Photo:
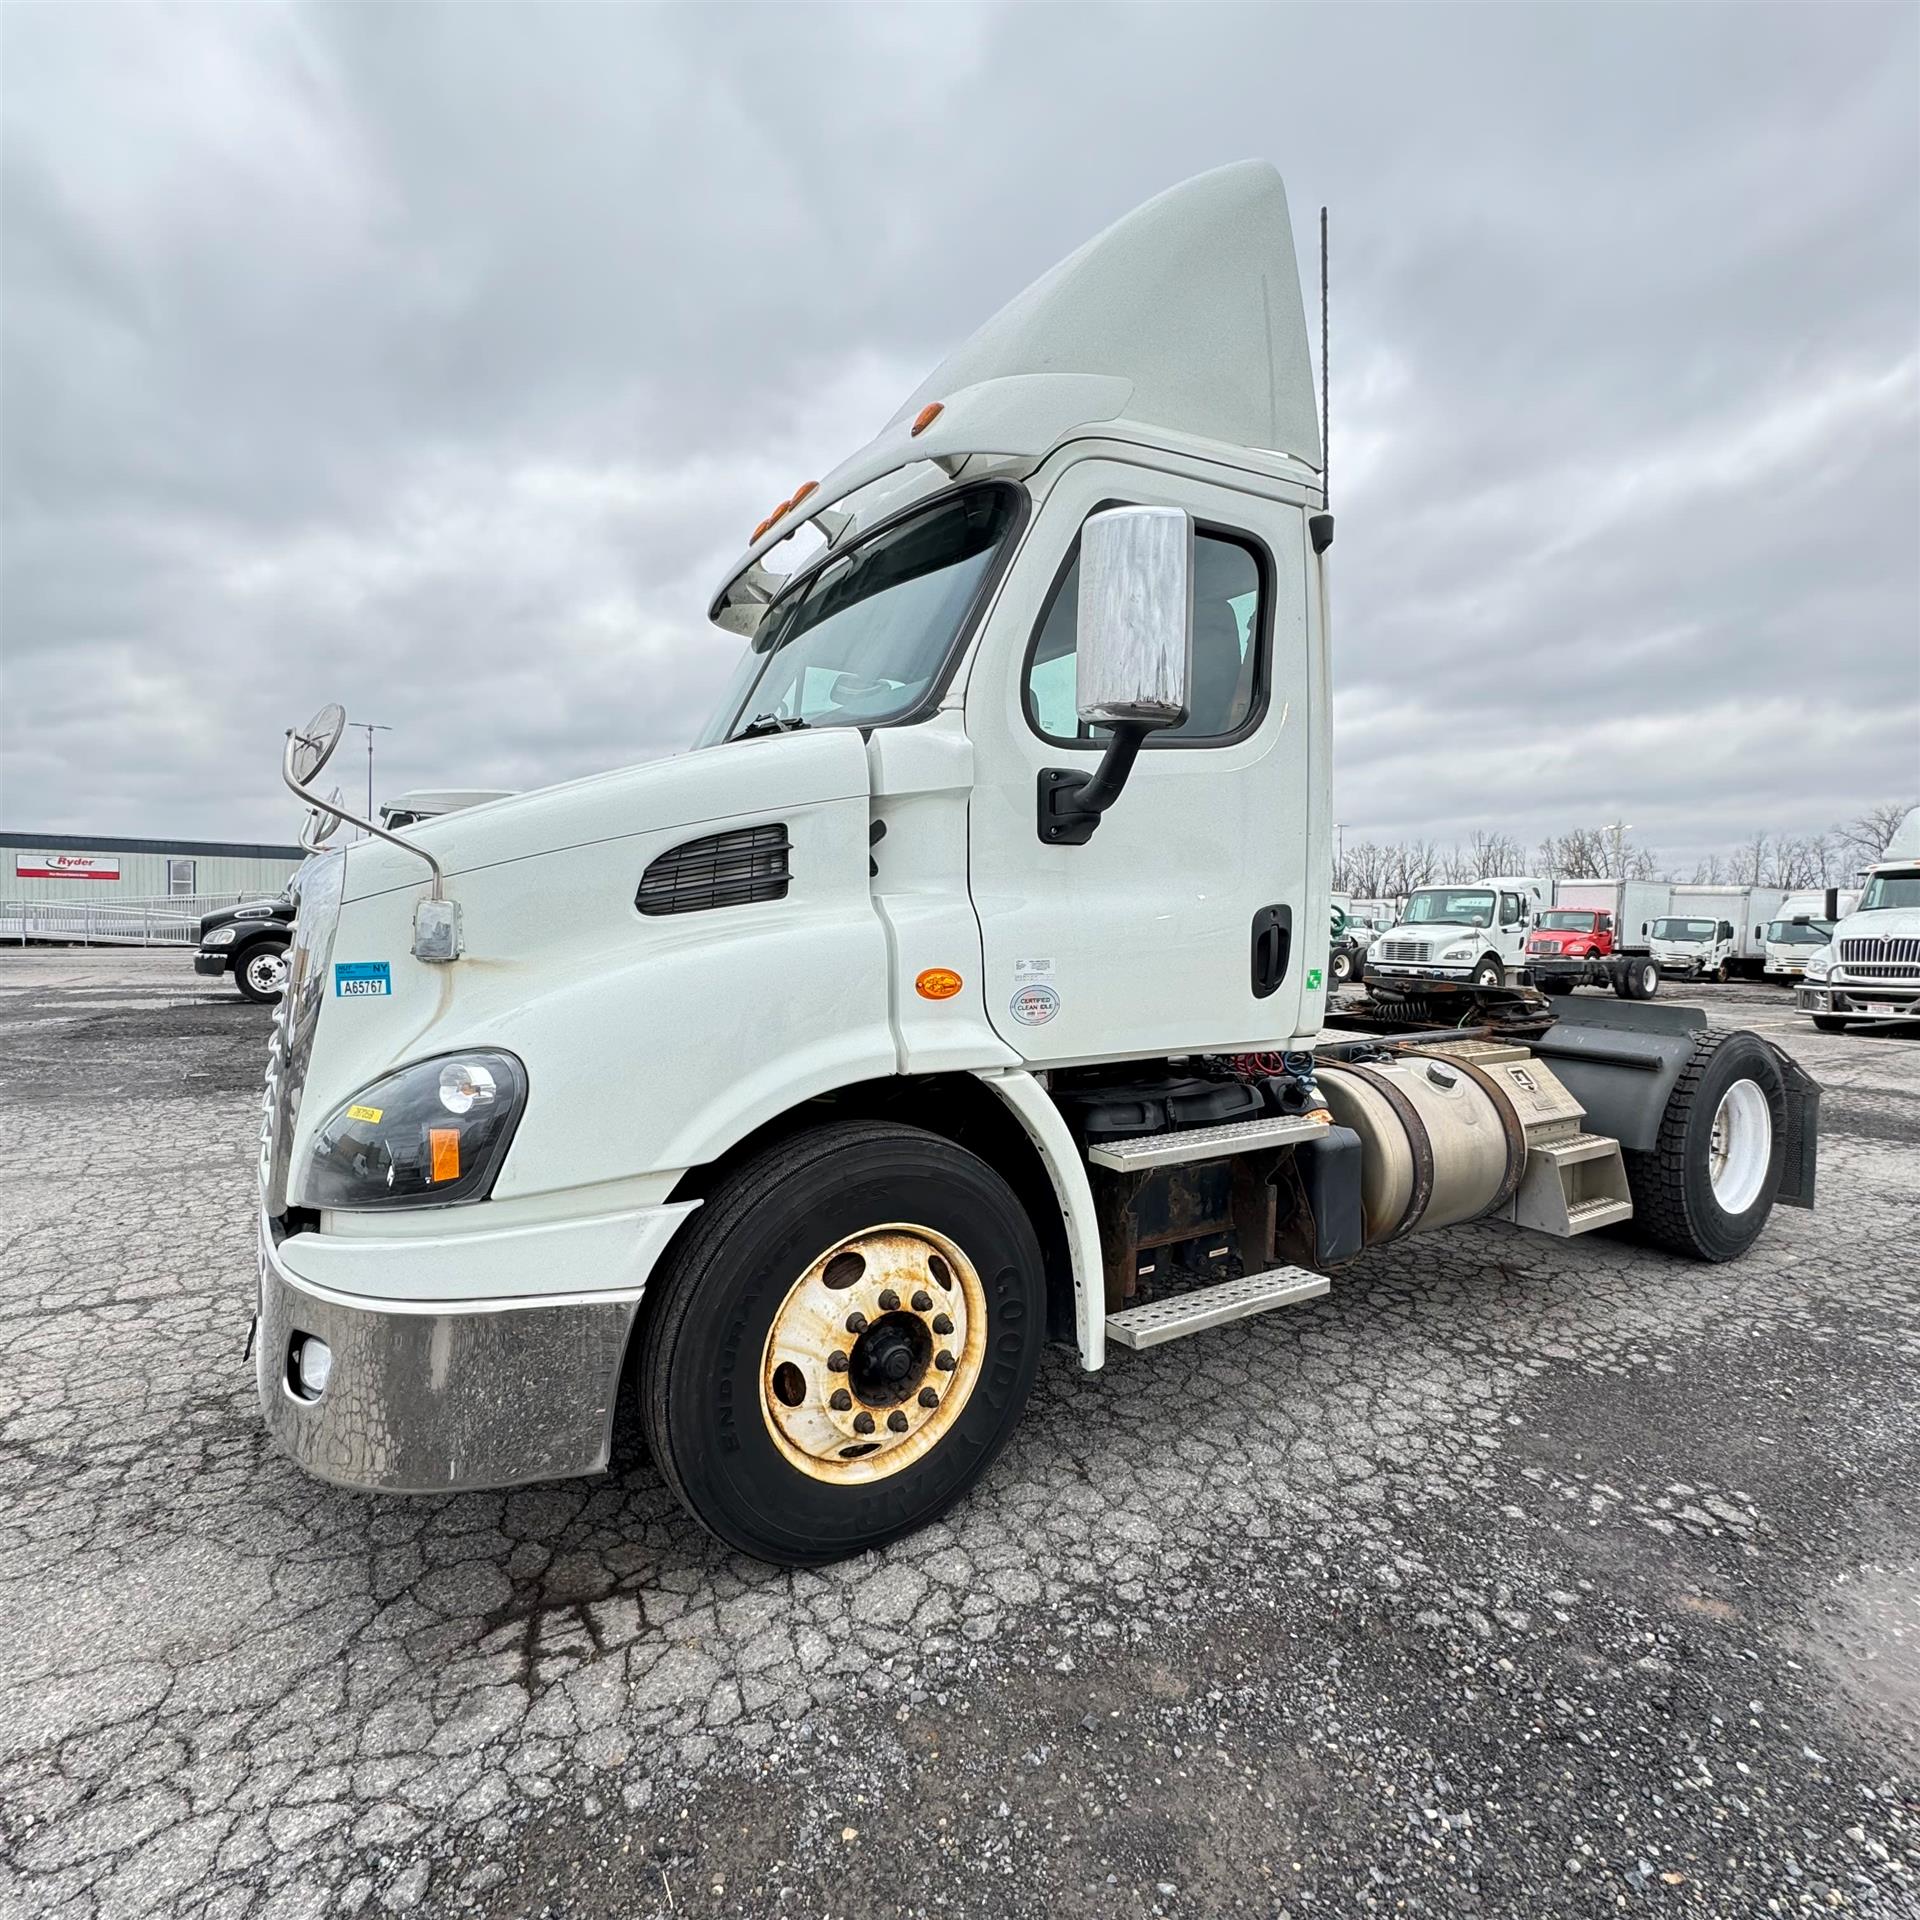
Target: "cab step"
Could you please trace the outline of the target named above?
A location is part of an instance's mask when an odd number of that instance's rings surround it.
[[[1143,1349],[1272,1309],[1302,1302],[1327,1294],[1331,1283],[1325,1275],[1292,1266],[1283,1266],[1221,1282],[1108,1314],[1105,1324],[1109,1340],[1131,1349]],[[1201,1130],[1217,1133],[1233,1132],[1234,1127]]]
[[[1579,1133],[1531,1147],[1522,1180],[1507,1213],[1517,1225],[1561,1237],[1578,1236],[1631,1218],[1633,1210],[1619,1143],[1609,1136]]]
[[[1102,1143],[1089,1148],[1088,1159],[1094,1165],[1121,1172],[1143,1172],[1167,1166],[1231,1158],[1247,1151],[1300,1144],[1327,1134],[1330,1122],[1318,1118],[1272,1115],[1245,1121],[1184,1129]]]

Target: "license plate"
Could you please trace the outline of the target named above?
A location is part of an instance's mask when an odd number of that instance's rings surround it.
[[[369,997],[391,995],[390,963],[382,961],[367,963],[335,963],[334,976],[336,997]]]

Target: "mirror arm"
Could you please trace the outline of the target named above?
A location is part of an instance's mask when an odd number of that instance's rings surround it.
[[[1111,738],[1095,771],[1090,775],[1073,768],[1044,768],[1037,777],[1038,835],[1046,844],[1079,845],[1089,841],[1101,818],[1123,792],[1143,744],[1154,725],[1140,720],[1121,720],[1111,724]]]
[[[325,814],[332,814],[342,820],[403,849],[426,863],[432,874],[431,899],[444,899],[444,872],[438,860],[430,852],[382,827],[353,814],[342,805],[321,799],[297,780],[292,769],[292,752],[296,736],[289,730],[281,770],[284,783],[298,797]]]

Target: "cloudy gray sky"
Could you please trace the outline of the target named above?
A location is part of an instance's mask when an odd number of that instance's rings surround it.
[[[1323,200],[1334,207],[1337,808],[1351,835],[1518,833],[1622,817],[1669,863],[1764,829],[1800,832],[1920,786],[1920,17],[1911,6],[1018,7],[69,6],[0,6],[0,441],[0,825],[56,831],[288,837],[295,816],[273,773],[280,729],[328,696],[384,723],[381,784],[537,784],[676,749],[695,731],[734,651],[702,618],[709,591],[769,504],[864,441],[942,354],[1035,273],[1140,199],[1202,168],[1257,154],[1286,174],[1303,248]]]

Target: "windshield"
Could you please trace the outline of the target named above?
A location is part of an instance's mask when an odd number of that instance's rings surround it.
[[[1410,896],[1401,918],[1405,924],[1455,924],[1484,927],[1492,925],[1494,897],[1490,891],[1436,888],[1417,891]]]
[[[1683,942],[1706,942],[1714,937],[1717,922],[1705,919],[1662,918],[1655,921],[1651,929],[1651,938]]]
[[[1776,944],[1819,946],[1826,943],[1833,933],[1835,923],[1819,919],[1810,919],[1803,924],[1793,921],[1774,921],[1768,926],[1766,938],[1769,943]]]
[[[872,536],[807,573],[769,610],[723,694],[721,704],[696,746],[791,727],[869,726],[899,719],[931,697],[1017,512],[1018,496],[1006,486],[991,486],[946,499]]]
[[[1877,874],[1870,878],[1859,906],[1861,911],[1891,909],[1920,910],[1920,871],[1901,873]]]
[[[1548,930],[1579,931],[1592,931],[1595,916],[1592,912],[1556,910],[1541,914],[1539,923],[1542,928]]]

